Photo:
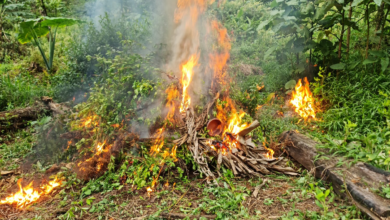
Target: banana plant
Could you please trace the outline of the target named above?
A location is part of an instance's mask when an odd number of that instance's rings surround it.
[[[58,17],[41,17],[37,19],[30,19],[25,21],[20,24],[20,31],[18,37],[18,41],[22,44],[27,44],[25,43],[33,42],[38,48],[41,54],[46,66],[48,72],[52,72],[54,55],[56,39],[57,29],[62,27],[66,27],[81,23],[83,22],[77,19]],[[39,38],[49,35],[49,57],[46,56]]]

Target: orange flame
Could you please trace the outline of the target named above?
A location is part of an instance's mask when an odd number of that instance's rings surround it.
[[[103,148],[106,143],[106,141],[102,142],[104,143],[100,143],[100,141],[96,147],[96,151],[98,156],[103,150]]]
[[[51,181],[47,184],[41,187],[40,186],[41,190],[38,191],[33,189],[33,181],[29,183],[26,187],[23,188],[21,184],[22,179],[19,179],[17,183],[19,187],[20,190],[14,194],[0,201],[0,204],[16,204],[18,208],[22,208],[31,204],[36,201],[44,195],[50,194],[53,190],[59,186],[60,186],[61,182],[56,178],[52,181]]]
[[[150,187],[147,187],[147,191],[149,198],[150,196],[153,191],[154,190]]]
[[[184,64],[182,66],[182,78],[181,82],[183,87],[183,95],[180,110],[181,113],[185,112],[189,107],[191,103],[191,99],[187,92],[188,86],[189,86],[192,79],[193,73],[193,69],[197,64],[198,60],[198,56],[196,55],[192,55],[190,59]]]
[[[290,102],[294,107],[295,108],[295,112],[297,113],[306,120],[310,118],[316,119],[316,113],[314,109],[314,99],[311,92],[309,87],[309,83],[306,77],[305,76],[304,81],[305,85],[302,85],[302,82],[300,78],[295,88],[295,91],[292,92],[292,98]]]
[[[225,71],[226,64],[230,57],[230,54],[231,44],[227,34],[227,29],[221,24],[217,21],[213,20],[211,23],[211,27],[216,31],[217,35],[217,48],[215,48],[219,50],[209,55],[210,59],[210,66],[214,73],[214,78],[219,84],[223,85],[227,85],[229,81],[227,75]]]
[[[167,101],[166,106],[169,110],[168,115],[167,113],[166,119],[171,122],[174,123],[174,116],[176,109],[175,104],[175,100],[179,98],[179,92],[176,87],[176,86],[171,85],[173,86],[168,87],[165,92],[167,95]]]
[[[223,139],[222,148],[220,146],[219,148],[209,143],[209,145],[212,149],[217,151],[219,150],[225,155],[229,149],[230,151],[234,148],[239,148],[240,144],[236,138],[238,133],[250,125],[246,123],[242,124],[242,119],[246,113],[242,111],[238,113],[234,106],[233,102],[230,98],[226,97],[223,102],[227,105],[217,103],[217,118],[221,120],[225,124],[223,133],[222,135]],[[230,109],[230,117],[231,118],[227,119],[226,114],[227,116]]]
[[[158,154],[161,150],[164,144],[164,135],[165,127],[158,129],[156,133],[152,136],[157,139],[153,142],[153,146],[151,148],[150,152],[153,156],[154,155]]]
[[[199,14],[205,11],[207,7],[207,5],[212,3],[216,0],[178,0],[177,5],[177,9],[175,13],[174,20],[177,23],[183,19],[184,15],[188,14],[191,15],[191,18],[194,23],[197,21]],[[194,26],[194,25],[195,24],[191,25]]]
[[[97,126],[99,124],[97,120],[98,120],[98,116],[96,115],[92,115],[94,116],[89,116],[85,118],[84,117],[81,121],[81,126],[86,128],[90,128],[94,126]]]
[[[268,159],[274,159],[273,154],[274,156],[274,151],[272,149],[264,147],[268,150],[267,154],[263,155]]]

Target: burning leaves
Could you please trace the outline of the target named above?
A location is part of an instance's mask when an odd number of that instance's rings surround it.
[[[302,84],[302,80],[300,78],[296,86],[294,91],[292,91],[292,98],[290,102],[294,107],[295,108],[295,112],[297,113],[306,120],[310,118],[315,119],[316,117],[316,112],[314,108],[314,99],[311,92],[309,87],[309,83],[306,77],[304,79],[304,84]]]
[[[50,194],[53,190],[61,185],[61,181],[57,179],[57,176],[55,179],[51,181],[37,189],[34,189],[33,185],[33,181],[29,183],[26,187],[22,187],[22,179],[19,179],[17,183],[19,187],[19,191],[12,195],[7,197],[4,199],[0,201],[0,204],[6,204],[15,205],[19,208],[23,208],[35,202],[43,196],[46,195]]]

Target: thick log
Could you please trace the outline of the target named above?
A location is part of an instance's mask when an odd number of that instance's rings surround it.
[[[69,108],[64,105],[56,103],[49,97],[42,97],[40,101],[36,101],[33,106],[28,107],[20,109],[17,109],[9,111],[0,112],[0,132],[9,130],[13,130],[23,128],[27,126],[29,121],[34,121],[38,119],[42,115],[47,115],[51,113],[55,116],[61,115],[65,113]]]
[[[348,165],[351,161],[344,158],[339,158],[328,156],[328,159],[316,158],[316,157],[320,150],[316,149],[318,143],[305,136],[294,131],[289,131],[283,133],[280,139],[281,143],[284,143],[286,149],[290,156],[292,157],[310,171],[314,171],[316,178],[320,178],[332,183],[335,191],[338,194],[342,197],[347,197],[349,194],[352,198],[353,202],[358,204],[358,206],[362,206],[361,210],[367,213],[371,218],[388,217],[390,216],[390,199],[386,199],[373,192],[372,189],[379,189],[385,184],[390,184],[390,173],[379,169],[367,164],[359,162],[349,167]],[[345,161],[340,167],[339,160]],[[345,192],[345,185],[348,192]],[[327,153],[324,149],[322,153]]]

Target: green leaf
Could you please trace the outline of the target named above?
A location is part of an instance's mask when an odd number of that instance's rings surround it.
[[[377,155],[378,154],[373,153],[375,154],[368,154],[367,156],[369,161],[374,160],[376,159]]]
[[[6,0],[0,0],[0,5],[1,5],[6,3]]]
[[[264,102],[268,103],[275,97],[275,93],[270,93],[267,97],[266,101]]]
[[[37,18],[39,19],[29,19],[24,22],[20,23],[20,31],[18,35],[18,41],[22,44],[24,44],[30,42],[34,39],[34,35],[36,35],[38,37],[46,36],[50,31],[48,27],[42,27],[40,24],[41,18]]]
[[[271,20],[268,20],[261,22],[257,28],[256,30],[258,31],[262,29],[271,22]]]
[[[86,195],[91,195],[92,192],[90,191],[92,190],[88,190],[83,193]]]
[[[41,26],[44,27],[62,27],[71,26],[77,24],[84,23],[80,20],[71,18],[57,17],[44,17],[44,19],[41,23]]]
[[[296,81],[295,80],[292,80],[288,81],[285,85],[285,89],[287,90],[294,89],[296,84]]]
[[[242,9],[240,9],[237,15],[238,18],[240,18],[244,15],[242,14],[244,13]]]
[[[363,65],[365,65],[377,62],[379,60],[375,60],[367,59],[363,61]]]
[[[277,0],[274,0],[270,5],[271,8],[273,8],[277,6],[279,4],[275,1]]]
[[[354,0],[351,6],[354,7],[358,5],[362,2],[364,1],[362,0]]]
[[[321,208],[323,208],[323,205],[317,200],[315,200],[315,202],[317,205],[318,206]]]
[[[335,70],[343,70],[345,68],[345,64],[343,63],[340,63],[332,65],[329,67]]]
[[[381,5],[382,1],[383,0],[374,0],[374,1],[379,7]]]
[[[323,18],[327,13],[334,5],[335,4],[335,0],[328,0],[330,1],[326,1],[328,2],[322,6],[317,10],[314,18],[315,20],[319,20]]]
[[[269,48],[266,52],[264,56],[264,60],[268,58],[276,49],[276,46]]]
[[[382,58],[381,61],[381,73],[383,73],[387,68],[389,64],[389,57],[385,57],[387,58]]]

